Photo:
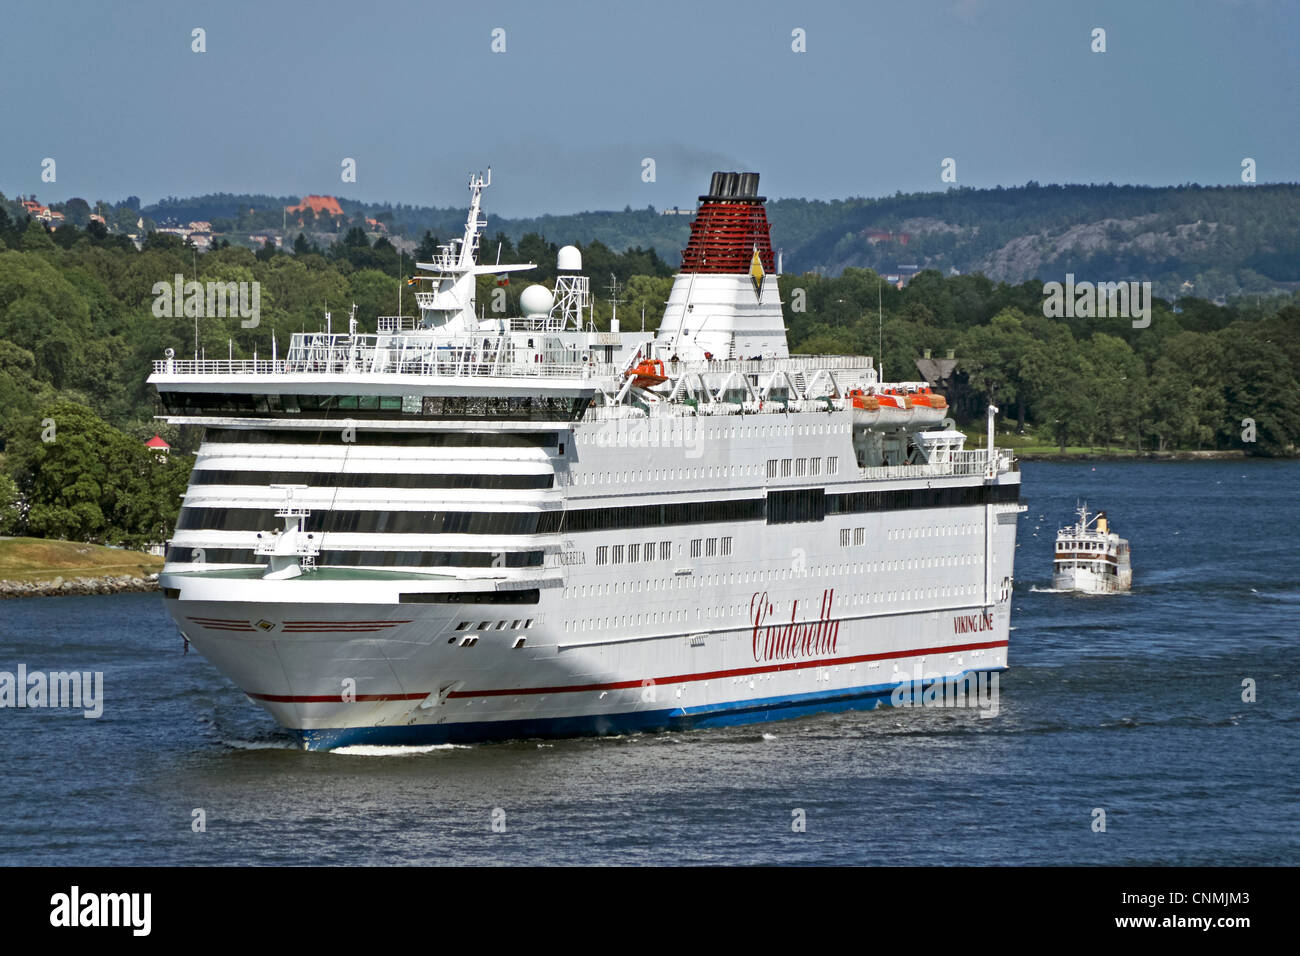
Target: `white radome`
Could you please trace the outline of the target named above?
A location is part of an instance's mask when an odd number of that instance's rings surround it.
[[[524,289],[520,298],[520,307],[526,318],[533,318],[545,316],[550,313],[554,300],[551,292],[543,286],[534,284]]]
[[[582,267],[582,258],[580,250],[572,245],[567,245],[558,250],[557,265],[558,271],[580,271]]]

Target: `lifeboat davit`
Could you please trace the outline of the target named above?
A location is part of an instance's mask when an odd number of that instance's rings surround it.
[[[624,375],[634,377],[633,384],[637,387],[647,389],[660,384],[668,380],[662,360],[653,359],[640,362],[633,368],[627,371]]]

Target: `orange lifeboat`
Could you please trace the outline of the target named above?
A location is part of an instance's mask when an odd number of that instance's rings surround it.
[[[879,400],[881,406],[906,411],[910,408],[912,403],[906,394],[897,389],[886,389],[880,393]]]
[[[879,398],[872,394],[867,394],[861,389],[853,389],[847,394],[851,401],[853,421],[856,426],[863,427],[869,427],[878,423],[881,413],[881,406]]]
[[[947,409],[948,404],[944,396],[933,392],[927,387],[923,387],[910,397],[912,405],[927,407],[932,409],[943,410]]]
[[[649,388],[667,381],[668,377],[665,373],[663,360],[653,359],[647,359],[639,363],[633,368],[627,371],[624,375],[634,377],[634,386],[641,388]]]
[[[850,392],[853,408],[869,411],[875,411],[879,409],[880,405],[879,399],[873,395],[866,395],[862,389],[855,389]]]
[[[917,425],[926,426],[936,425],[941,423],[948,409],[948,403],[942,395],[932,392],[928,386],[923,386],[909,396]]]

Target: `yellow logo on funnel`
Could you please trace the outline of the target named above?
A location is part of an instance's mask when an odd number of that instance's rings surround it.
[[[761,294],[762,286],[765,274],[759,252],[755,246],[749,272],[755,291],[757,298],[761,299]]]

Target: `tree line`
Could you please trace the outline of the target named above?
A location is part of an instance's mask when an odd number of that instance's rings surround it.
[[[30,532],[116,542],[149,540],[173,520],[187,455],[197,447],[198,433],[157,421],[159,398],[145,380],[166,349],[213,358],[268,356],[273,337],[283,351],[293,332],[322,330],[328,310],[339,330],[353,302],[363,329],[373,328],[374,316],[415,312],[404,277],[413,271],[411,258],[355,229],[324,251],[302,236],[292,250],[223,247],[202,253],[173,236],[152,233],[140,249],[102,230],[64,226],[52,233],[37,221],[11,215],[0,202],[0,436],[7,484],[0,482],[0,530],[20,524]],[[868,269],[848,269],[834,279],[811,273],[779,277],[792,352],[876,354],[890,380],[914,380],[923,350],[957,356],[952,398],[958,419],[974,421],[991,400],[1016,427],[1032,429],[1060,444],[1121,445],[1143,450],[1240,448],[1253,455],[1293,454],[1300,411],[1300,297],[1291,295],[1221,306],[1195,298],[1153,302],[1150,327],[1136,329],[1128,319],[1046,319],[1041,282],[996,283],[980,275],[948,276],[925,270],[899,290]],[[633,247],[620,254],[594,240],[581,246],[595,296],[596,327],[608,328],[616,296],[623,329],[659,327],[674,271],[654,250]],[[257,328],[243,328],[239,316],[194,319],[155,315],[153,287],[178,275],[192,280],[261,283],[261,320]],[[538,273],[500,285],[494,276],[480,277],[479,307],[517,314],[519,292],[533,280],[552,284],[557,243],[531,233],[517,242],[500,233],[484,242],[481,261],[534,260]],[[46,419],[98,436],[81,453],[39,441]],[[175,456],[163,475],[142,443],[156,431],[174,446]],[[104,456],[86,481],[70,480],[76,460],[91,463],[90,448],[103,446]],[[428,233],[419,256],[431,254],[438,240]]]

